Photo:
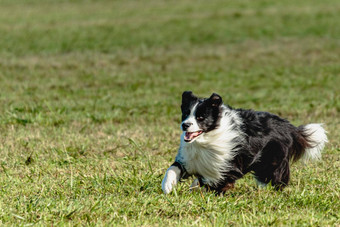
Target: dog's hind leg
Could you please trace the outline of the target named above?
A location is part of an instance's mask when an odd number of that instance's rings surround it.
[[[271,181],[273,187],[277,190],[281,190],[288,185],[290,177],[289,161],[288,160],[284,160],[281,164],[273,173],[273,177]]]
[[[282,145],[276,141],[270,141],[265,147],[262,151],[259,161],[252,167],[254,174],[259,186],[265,186],[270,182],[275,189],[280,190],[287,186],[289,181],[290,175],[288,156],[288,150]]]
[[[255,173],[255,178],[257,183],[259,187],[264,187],[269,183],[277,190],[281,190],[286,186],[288,185],[290,177],[290,173],[289,164],[288,160],[283,160],[280,165],[280,166],[274,169],[270,168],[267,169],[271,171],[268,171],[266,174],[264,170],[259,174],[260,173]]]

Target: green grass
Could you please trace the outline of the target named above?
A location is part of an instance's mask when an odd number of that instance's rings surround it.
[[[340,2],[336,0],[270,1],[263,0],[255,1],[102,1],[0,0],[0,225],[108,225],[150,225],[285,226],[340,226],[339,215],[340,88]],[[238,181],[235,189],[220,198],[206,192],[189,192],[190,180],[180,184],[172,194],[164,196],[161,189],[161,181],[166,170],[174,159],[179,144],[180,98],[183,90],[192,90],[203,98],[214,92],[221,94],[225,103],[238,107],[269,111],[288,119],[297,125],[323,121],[329,134],[329,140],[321,162],[304,165],[300,163],[293,165],[291,184],[282,193],[269,189],[258,189],[250,174]]]

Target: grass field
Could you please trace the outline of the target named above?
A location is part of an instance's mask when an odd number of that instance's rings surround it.
[[[339,188],[340,114],[340,1],[334,0],[271,1],[267,0],[214,1],[104,1],[0,0],[0,225],[51,225],[56,226],[71,225],[133,225],[270,226],[339,226],[340,194]],[[235,188],[223,197],[217,197],[210,193],[189,192],[190,180],[179,185],[174,192],[166,196],[161,191],[161,181],[166,170],[173,161],[179,144],[181,92],[191,90],[203,98],[214,92],[219,93],[230,106],[274,112],[297,125],[323,121],[328,132],[329,140],[321,162],[293,165],[291,185],[282,192],[258,188],[250,175],[238,181]]]

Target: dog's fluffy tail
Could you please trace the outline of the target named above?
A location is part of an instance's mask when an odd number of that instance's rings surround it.
[[[297,128],[298,134],[295,139],[293,151],[291,155],[293,156],[293,161],[301,160],[304,162],[311,160],[321,160],[321,153],[325,145],[328,141],[327,137],[326,132],[322,126],[322,124],[317,124],[313,123],[313,124],[302,125]]]

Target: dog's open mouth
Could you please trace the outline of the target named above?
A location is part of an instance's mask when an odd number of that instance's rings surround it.
[[[190,142],[191,141],[203,133],[203,132],[201,129],[200,131],[192,132],[186,132],[184,137],[184,141],[186,142]]]

